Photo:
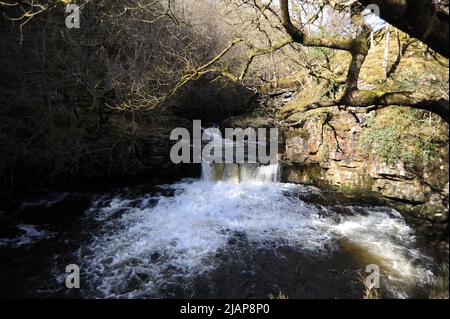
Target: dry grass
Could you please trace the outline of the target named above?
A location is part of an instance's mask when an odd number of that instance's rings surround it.
[[[367,284],[366,279],[366,277],[361,273],[359,273],[358,277],[359,281],[363,284],[364,288],[363,295],[363,299],[381,299],[381,296],[378,290],[375,288]]]
[[[278,296],[276,297],[272,294],[271,294],[267,297],[270,297],[268,298],[273,300],[278,299],[289,299],[289,297],[285,294],[280,291]]]
[[[437,274],[430,279],[425,285],[425,287],[428,291],[428,299],[449,299],[449,266],[450,265],[446,264],[441,266]]]

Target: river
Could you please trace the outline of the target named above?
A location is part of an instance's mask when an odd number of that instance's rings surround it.
[[[290,298],[363,298],[364,286],[360,278],[368,265],[378,265],[381,270],[381,298],[411,298],[424,296],[423,285],[433,278],[434,256],[427,255],[415,231],[395,209],[342,198],[335,193],[308,186],[282,183],[278,181],[279,165],[262,166],[247,164],[203,164],[201,179],[185,179],[166,185],[151,185],[119,188],[90,192],[58,192],[26,198],[4,207],[0,213],[2,229],[0,242],[2,297],[123,298],[265,298],[282,293]],[[65,266],[74,263],[81,268],[81,289],[68,290],[65,286]]]

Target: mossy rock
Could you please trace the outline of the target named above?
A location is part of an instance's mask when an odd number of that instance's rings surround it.
[[[298,128],[300,129],[291,129],[291,130],[287,132],[287,138],[291,139],[294,138],[298,137],[306,140],[310,138],[310,133],[308,129],[302,128]]]
[[[250,115],[251,116],[241,116],[233,117],[226,119],[223,123],[224,126],[236,128],[258,128],[273,127],[272,122],[273,124],[273,120],[267,117],[254,117]]]

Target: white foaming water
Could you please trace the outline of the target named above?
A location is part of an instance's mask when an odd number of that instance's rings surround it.
[[[100,201],[89,211],[89,215],[103,222],[103,230],[94,237],[88,248],[90,252],[84,259],[88,265],[88,273],[96,283],[96,288],[106,297],[155,297],[166,285],[181,281],[185,283],[194,276],[213,270],[217,266],[216,253],[226,249],[229,240],[238,236],[243,237],[256,248],[261,247],[271,248],[285,246],[307,253],[325,255],[340,247],[340,241],[345,240],[378,260],[393,278],[415,280],[423,274],[424,270],[413,265],[414,261],[422,257],[419,252],[413,249],[414,235],[398,213],[391,209],[359,207],[355,213],[348,216],[342,216],[320,206],[307,203],[290,194],[310,192],[311,188],[299,185],[261,182],[261,180],[236,183],[206,180],[194,181],[190,180],[164,187],[175,191],[173,196],[142,197],[138,202],[115,197],[106,205]]]
[[[391,278],[401,278],[413,281],[420,278],[424,274],[422,269],[416,267],[414,264],[425,257],[416,250],[408,246],[414,239],[411,228],[407,226],[399,213],[393,209],[383,208],[370,208],[370,215],[357,215],[348,217],[341,223],[334,225],[332,229],[335,233],[348,240],[351,244],[356,245],[367,252],[368,255],[377,260],[378,264],[386,269]]]
[[[259,166],[258,169],[257,178],[262,181],[265,182],[277,182],[279,177],[279,173],[280,167],[279,169],[279,164],[273,164],[271,165],[263,166]]]
[[[265,166],[257,164],[251,164],[247,163],[243,164],[228,164],[202,163],[202,180],[207,181],[225,181],[234,183],[238,183],[247,181],[258,182],[277,182],[279,177],[279,164],[274,164]]]
[[[21,204],[21,208],[25,208],[42,207],[50,208],[51,207],[67,198],[67,197],[71,194],[66,192],[64,193],[58,193],[52,194],[46,198],[37,201],[33,201],[29,202],[27,201]]]
[[[142,209],[138,208],[130,208],[118,219],[106,221],[105,232],[94,239],[90,247],[92,255],[88,256],[91,272],[103,271],[97,275],[112,274],[103,278],[99,288],[107,297],[122,296],[120,286],[132,277],[143,276],[150,279],[146,282],[144,292],[142,287],[126,296],[138,296],[161,287],[174,276],[190,276],[211,269],[214,265],[214,254],[227,245],[228,240],[239,234],[244,234],[250,242],[256,245],[294,245],[310,251],[321,251],[330,240],[329,235],[321,230],[321,221],[314,208],[284,196],[283,192],[290,190],[294,186],[245,182],[239,184],[220,182],[195,181],[191,183],[182,183],[173,185],[176,195],[172,197],[158,196],[156,206]],[[109,218],[112,212],[128,207],[129,201],[125,200],[121,202],[116,198],[110,206],[99,210],[92,209],[91,213]],[[154,255],[159,256],[152,262]],[[166,278],[173,270],[175,273]]]
[[[13,238],[0,238],[0,247],[4,246],[7,247],[20,247],[29,245],[43,239],[49,238],[53,235],[46,232],[38,229],[38,227],[34,225],[19,224],[17,227],[21,232],[20,236]]]
[[[87,274],[104,297],[159,297],[158,292],[168,285],[188,284],[193,277],[213,270],[221,260],[217,260],[216,254],[226,250],[230,239],[246,240],[254,249],[261,248],[289,247],[309,254],[326,255],[337,249],[344,248],[370,263],[378,263],[390,279],[412,283],[420,280],[428,272],[415,264],[425,258],[414,247],[415,238],[412,229],[406,225],[400,214],[393,209],[378,207],[347,207],[351,213],[344,215],[338,214],[333,208],[307,203],[298,198],[295,194],[321,193],[319,189],[298,185],[278,183],[279,165],[262,166],[255,164],[216,164],[202,163],[202,180],[187,180],[171,185],[161,186],[166,191],[173,191],[171,195],[144,196],[133,200],[117,197],[107,201],[103,198],[93,204],[88,216],[102,222],[103,227],[88,246],[89,253],[83,259],[87,264]],[[407,295],[399,293],[399,298]]]
[[[238,183],[246,181],[261,182],[277,182],[279,177],[279,163],[266,165],[247,163],[238,164],[232,163],[209,163],[204,161],[202,164],[202,180],[207,181],[224,181]],[[204,140],[210,140],[208,141],[221,139],[224,146],[228,148],[231,148],[241,143],[241,146],[245,146],[245,142],[243,145],[240,141],[235,142],[229,139],[224,139],[217,128],[203,129]],[[256,144],[260,143],[259,140]]]

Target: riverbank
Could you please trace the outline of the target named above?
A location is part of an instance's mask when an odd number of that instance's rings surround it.
[[[369,262],[381,265],[383,273],[382,298],[426,297],[428,293],[426,287],[432,272],[438,273],[441,262],[448,260],[448,252],[431,246],[432,241],[415,230],[414,226],[392,209],[309,186],[247,180],[239,182],[187,179],[164,185],[148,184],[90,191],[53,193],[42,196],[24,198],[1,210],[2,234],[8,236],[1,239],[2,281],[9,292],[3,297],[122,298],[186,297],[193,298],[263,298],[282,292],[292,298],[362,298],[365,289],[357,277]],[[79,264],[82,270],[82,290],[67,290],[63,284],[65,264]],[[401,276],[400,284],[388,276]]]

